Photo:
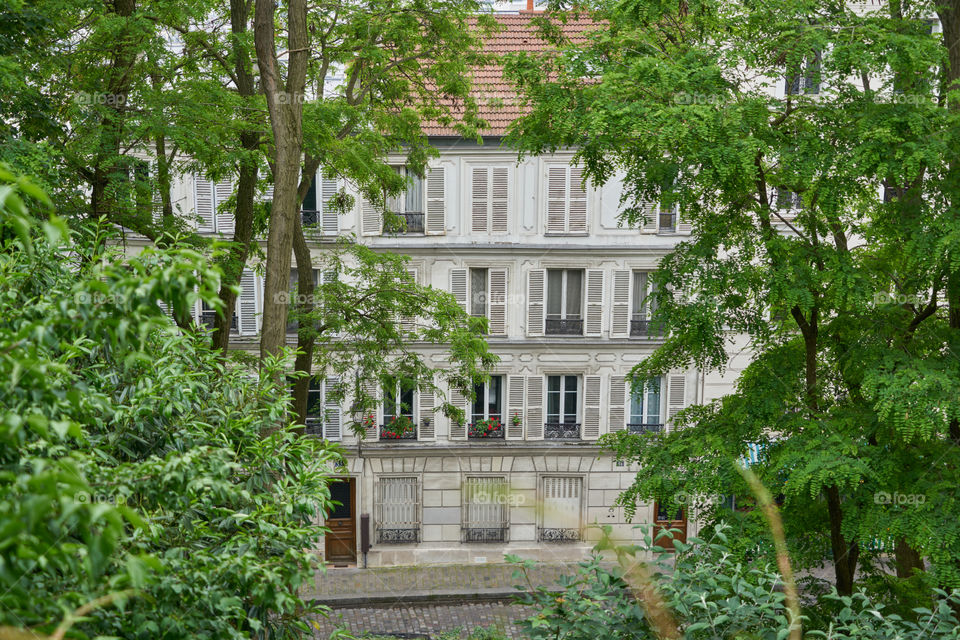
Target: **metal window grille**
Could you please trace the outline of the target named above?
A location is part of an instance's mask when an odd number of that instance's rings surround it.
[[[546,542],[557,542],[580,541],[582,534],[582,477],[548,476],[543,478],[542,487],[542,506],[543,510],[542,525],[539,532],[539,540]]]
[[[463,513],[462,538],[464,542],[507,542],[509,527],[508,521],[509,487],[504,477],[466,477],[463,487],[462,515]]]
[[[418,479],[414,477],[392,477],[378,479],[376,494],[377,541],[382,544],[419,542],[421,525]]]

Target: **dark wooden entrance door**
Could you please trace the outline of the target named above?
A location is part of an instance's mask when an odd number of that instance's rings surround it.
[[[333,564],[356,562],[356,489],[355,478],[339,478],[333,480],[330,486],[331,498],[340,504],[333,507],[326,519],[325,524],[329,530],[325,537],[325,559]]]
[[[654,525],[653,530],[654,540],[653,545],[672,551],[674,550],[673,540],[678,540],[686,543],[687,535],[687,519],[685,511],[682,507],[671,509],[669,506],[654,502]],[[672,539],[666,535],[657,540],[657,538],[663,530],[680,530],[672,532]]]

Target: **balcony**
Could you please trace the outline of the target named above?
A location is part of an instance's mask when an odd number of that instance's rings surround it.
[[[303,227],[319,225],[321,212],[313,209],[301,209],[301,222]]]
[[[648,424],[640,423],[628,423],[627,428],[628,432],[633,434],[652,433],[660,433],[663,429],[663,423],[652,423]]]
[[[544,528],[542,527],[538,529],[538,540],[541,542],[555,543],[576,542],[581,541],[581,532],[579,528]]]
[[[570,317],[563,318],[547,316],[545,322],[545,335],[583,335],[583,319]]]
[[[417,430],[416,426],[403,430],[398,429],[395,425],[388,424],[380,425],[380,432],[379,436],[380,440],[417,440]]]
[[[377,529],[377,542],[383,544],[393,544],[416,543],[420,541],[419,536],[420,530],[418,526],[417,528],[381,528]]]
[[[544,423],[544,438],[555,440],[579,440],[581,423]]]
[[[323,436],[322,420],[316,418],[312,418],[308,417],[305,421],[304,435],[313,435],[321,437]]]
[[[648,320],[641,316],[636,316],[630,320],[630,336],[633,337],[659,338],[664,336],[664,326],[662,322],[656,322]]]
[[[403,234],[423,234],[425,230],[424,223],[424,213],[409,212],[394,214],[394,217],[386,222],[384,228],[384,233]]]
[[[461,536],[462,542],[467,543],[473,542],[478,543],[503,543],[508,541],[509,527],[505,526],[493,527],[468,526],[461,529]]]

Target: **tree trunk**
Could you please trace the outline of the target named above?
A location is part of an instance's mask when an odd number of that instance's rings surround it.
[[[293,238],[300,201],[296,195],[299,182],[302,141],[302,101],[304,94],[308,48],[308,38],[306,22],[307,10],[306,0],[291,0],[288,4],[288,59],[286,87],[281,86],[275,45],[273,0],[256,0],[254,25],[255,42],[260,73],[274,137],[274,199],[269,223],[260,351],[261,358],[277,354],[284,344],[288,312],[284,294],[289,284]]]
[[[293,401],[295,417],[298,424],[306,424],[308,396],[315,340],[315,331],[311,329],[298,330],[298,352],[295,362],[295,370],[306,374],[295,381]],[[294,252],[296,256],[298,273],[297,300],[298,315],[302,317],[315,309],[314,299],[315,287],[312,275],[312,258],[303,233],[301,222],[298,218],[295,222]]]
[[[825,488],[831,529],[831,547],[835,571],[835,585],[840,595],[851,595],[853,591],[854,577],[859,549],[855,542],[848,546],[841,529],[843,518],[842,506],[839,490],[835,485]]]
[[[901,537],[896,540],[895,553],[895,557],[896,571],[898,578],[909,578],[916,571],[923,571],[925,568],[923,560],[918,551],[909,545],[905,537]]]

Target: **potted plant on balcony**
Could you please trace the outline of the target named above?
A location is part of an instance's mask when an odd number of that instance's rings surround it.
[[[476,438],[482,438],[489,437],[500,430],[501,424],[499,418],[480,419],[470,425],[470,436]]]
[[[401,415],[402,416],[393,416],[381,431],[381,438],[386,439],[399,439],[414,431],[415,427],[414,423],[409,417]]]
[[[515,411],[511,417],[511,425],[515,427],[520,427],[522,424],[522,419],[518,411]]]

